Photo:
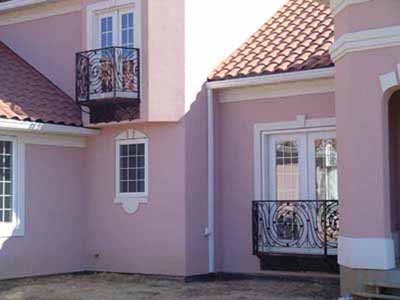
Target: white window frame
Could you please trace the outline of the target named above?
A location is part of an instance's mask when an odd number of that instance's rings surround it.
[[[115,174],[115,194],[114,203],[118,204],[122,204],[123,208],[127,213],[131,214],[135,213],[138,209],[140,204],[144,204],[148,203],[149,189],[149,139],[142,132],[131,130],[126,131],[117,136],[115,144],[115,167],[116,165]],[[144,185],[145,191],[140,193],[120,193],[120,145],[131,145],[134,144],[144,144],[145,150],[145,163],[144,167],[145,171],[145,181]]]
[[[113,26],[113,36],[114,46],[120,46],[121,42],[121,33],[119,29],[121,23],[119,15],[123,13],[130,12],[134,12],[134,47],[141,49],[141,0],[107,0],[101,2],[95,3],[87,6],[87,15],[86,13],[87,26],[86,33],[87,31],[86,48],[89,50],[100,48],[99,29],[100,17],[107,15],[114,15]]]
[[[0,136],[0,141],[7,141],[12,142],[12,149],[13,153],[12,162],[13,169],[12,170],[12,208],[13,213],[12,222],[8,223],[0,222],[0,238],[4,238],[24,236],[25,230],[25,203],[24,199],[25,185],[25,145],[19,138],[11,136]]]
[[[272,188],[273,180],[271,180],[270,165],[275,162],[272,159],[273,155],[270,154],[270,143],[276,140],[283,140],[288,137],[294,137],[305,136],[299,146],[299,155],[301,151],[306,157],[303,163],[299,162],[299,168],[305,170],[307,178],[306,182],[300,185],[300,197],[310,198],[310,191],[309,189],[315,177],[315,173],[312,168],[308,173],[308,168],[313,165],[308,162],[312,147],[309,141],[314,139],[314,137],[330,137],[336,134],[336,118],[314,119],[307,120],[304,115],[298,115],[295,121],[272,123],[264,123],[256,124],[254,128],[254,188],[255,200],[275,200],[275,195],[271,195],[276,191]],[[319,254],[321,250],[313,249],[272,248],[268,251],[280,253],[315,254]],[[328,252],[329,255],[337,255],[337,250],[331,248]],[[311,199],[298,199],[301,200],[313,200]],[[315,186],[311,192],[315,191]]]

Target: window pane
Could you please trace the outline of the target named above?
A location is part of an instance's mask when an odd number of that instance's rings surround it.
[[[120,145],[120,155],[123,156],[127,156],[128,152],[128,145]]]
[[[142,181],[145,177],[145,172],[144,168],[139,168],[138,171],[137,179],[142,179]]]
[[[124,181],[121,181],[120,184],[120,192],[123,193],[127,193],[128,191],[128,182]]]
[[[137,191],[137,181],[129,181],[129,193],[136,193]]]
[[[336,139],[319,139],[314,141],[315,148],[316,172],[316,182],[317,200],[338,200],[338,181],[337,158],[337,154]]]
[[[138,192],[143,193],[145,192],[145,182],[143,181],[139,181],[138,184]]]
[[[297,140],[291,141],[285,141],[276,143],[276,200],[299,200],[299,165],[298,167],[299,155]]]
[[[12,212],[11,210],[7,210],[3,213],[5,213],[4,216],[4,222],[11,222],[12,220]]]
[[[125,14],[123,15],[122,16],[122,28],[126,28],[128,25],[128,16],[129,15]]]
[[[135,144],[131,144],[133,145],[129,145],[129,155],[131,156],[135,156],[137,153],[137,145]]]

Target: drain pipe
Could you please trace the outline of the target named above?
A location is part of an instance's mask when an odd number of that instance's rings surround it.
[[[215,203],[214,198],[214,108],[213,89],[209,88],[207,90],[208,120],[208,227],[206,230],[206,234],[208,237],[209,259],[209,273],[215,273],[215,244],[214,207]]]

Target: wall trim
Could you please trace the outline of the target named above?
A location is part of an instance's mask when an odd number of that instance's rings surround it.
[[[312,80],[328,78],[334,78],[335,70],[333,66],[329,68],[323,68],[312,70],[291,72],[279,74],[257,76],[244,78],[223,80],[215,81],[211,81],[207,83],[207,89],[223,89],[244,87],[264,85],[293,82]]]
[[[332,14],[335,18],[336,15],[347,7],[351,5],[359,4],[367,2],[372,0],[331,0],[330,3]]]
[[[338,242],[339,242],[338,251],[338,261],[340,265],[351,268],[358,269],[390,270],[396,267],[394,240],[391,238],[353,238],[340,236]]]
[[[335,93],[335,83],[333,78],[324,78],[322,79],[306,80],[294,82],[280,83],[257,86],[252,86],[219,90],[218,99],[220,103],[226,103],[248,101],[252,101],[297,96],[330,93]]]
[[[351,33],[347,33],[343,35],[338,39],[333,44],[330,49],[331,58],[335,63],[345,56],[350,53],[369,50],[385,48],[390,47],[400,46],[400,26],[393,26],[391,27],[387,27],[362,31],[355,32]]]
[[[0,130],[11,131],[28,132],[33,133],[54,134],[61,135],[84,136],[82,137],[100,135],[100,130],[71,126],[50,124],[34,122],[8,119],[0,119]]]
[[[254,196],[256,200],[261,200],[263,192],[263,177],[262,154],[263,148],[262,136],[265,134],[275,134],[294,133],[316,131],[327,131],[336,130],[336,118],[307,119],[305,115],[298,115],[296,120],[292,121],[271,123],[258,123],[254,125],[254,135],[253,139],[254,147]]]
[[[0,22],[0,26],[15,24],[23,22],[31,21],[64,14],[70,13],[82,10],[82,6],[81,3],[76,1],[72,4],[69,2],[58,3],[61,1],[54,1],[50,2],[47,0],[32,0],[28,1],[21,1],[26,3],[30,2],[31,4],[18,5],[13,3],[14,7],[10,6],[6,6],[7,2],[0,5],[0,12],[2,16]]]
[[[392,72],[387,73],[379,76],[379,78],[381,86],[383,93],[385,93],[391,89],[395,87],[398,87],[400,83],[400,64],[398,64],[396,69]]]

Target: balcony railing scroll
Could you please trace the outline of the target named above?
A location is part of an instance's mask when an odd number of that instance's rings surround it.
[[[81,52],[76,54],[76,101],[82,104],[86,104],[100,100],[110,99],[114,100],[123,99],[139,99],[140,95],[140,56],[139,49],[123,47],[111,47]]]
[[[261,253],[284,253],[301,254],[326,255],[336,255],[339,232],[339,202],[336,200],[326,200],[322,201],[308,200],[305,201],[296,200],[292,201],[254,201],[252,206],[253,228],[253,252],[256,256]]]

